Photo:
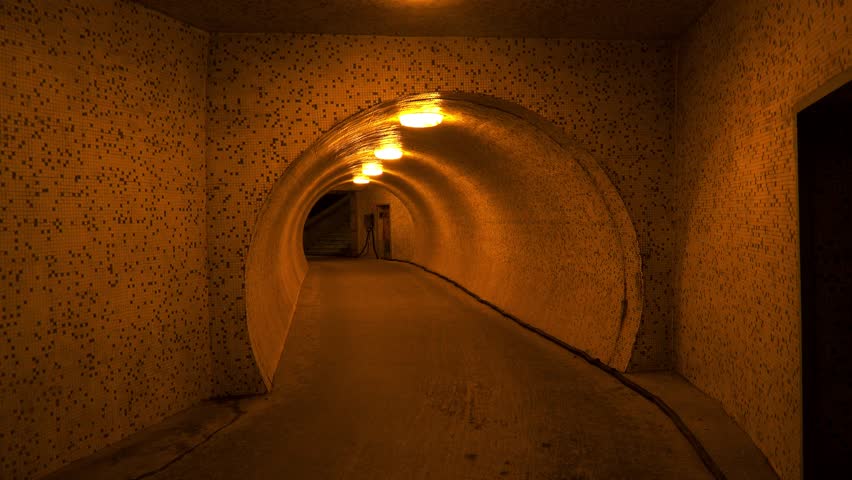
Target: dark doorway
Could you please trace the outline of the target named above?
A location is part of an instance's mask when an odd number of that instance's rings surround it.
[[[303,246],[305,254],[309,256],[352,256],[354,252],[354,242],[355,230],[353,226],[353,204],[351,192],[330,192],[319,199],[312,208],[305,223],[303,235]]]
[[[392,258],[391,251],[391,228],[390,205],[377,205],[377,208],[379,220],[379,235],[381,246],[381,258],[389,259]]]
[[[852,467],[852,368],[852,140],[852,83],[848,83],[798,114],[798,159],[801,245],[803,425],[804,475],[805,479],[834,478]]]

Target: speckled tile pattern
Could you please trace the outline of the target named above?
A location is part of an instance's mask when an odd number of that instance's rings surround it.
[[[755,440],[784,480],[801,477],[801,379],[799,270],[795,103],[831,78],[852,66],[852,1],[797,1],[727,0],[718,2],[678,43],[676,146],[676,225],[674,348],[675,367],[697,386],[718,400]]]
[[[673,110],[673,52],[666,44],[597,41],[345,36],[273,34],[217,34],[212,37],[208,83],[207,167],[208,217],[212,333],[218,393],[242,393],[262,390],[245,330],[244,260],[257,214],[272,185],[294,159],[334,124],[358,111],[407,94],[444,90],[483,93],[514,101],[552,121],[596,157],[619,191],[636,225],[644,263],[646,299],[643,322],[632,363],[635,369],[666,368],[670,358],[669,302],[663,299],[669,288],[670,215],[671,211],[669,164],[672,158],[671,125]]]
[[[211,395],[205,225],[204,100],[208,35],[134,4],[115,1],[44,1],[2,0],[0,8],[0,330],[0,479],[24,479],[46,473]]]

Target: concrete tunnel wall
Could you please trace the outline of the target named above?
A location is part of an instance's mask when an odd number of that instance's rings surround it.
[[[617,368],[626,369],[632,353],[642,309],[642,284],[636,235],[624,205],[608,178],[589,155],[571,145],[555,127],[519,106],[487,96],[443,93],[440,98],[415,96],[389,102],[352,117],[331,130],[295,162],[275,185],[259,216],[246,262],[247,328],[255,359],[265,384],[270,389],[307,267],[302,248],[302,228],[311,206],[322,194],[352,180],[352,153],[372,149],[378,134],[398,133],[405,155],[401,160],[384,162],[385,174],[374,181],[397,196],[412,214],[414,239],[413,261],[451,278],[505,310]],[[398,111],[427,102],[439,102],[446,119],[437,127],[419,130],[396,127]]]

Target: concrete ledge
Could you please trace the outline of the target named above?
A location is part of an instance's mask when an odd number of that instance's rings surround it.
[[[180,412],[151,427],[140,431],[94,454],[78,460],[46,476],[43,480],[135,480],[145,478],[156,473],[177,461],[220,431],[236,422],[245,412],[240,405],[241,399],[229,399],[225,400],[209,400]]]
[[[705,394],[678,374],[670,372],[648,372],[642,373],[625,374],[626,377],[638,384],[664,401],[677,412],[683,422],[687,425],[729,480],[775,480],[779,478],[764,455],[757,447],[748,435],[724,410],[721,404]]]

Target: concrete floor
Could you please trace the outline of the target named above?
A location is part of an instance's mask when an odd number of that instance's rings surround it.
[[[656,407],[606,374],[550,342],[500,316],[442,280],[407,264],[366,260],[319,260],[311,263],[272,393],[262,397],[206,404],[176,416],[157,427],[54,474],[49,478],[222,479],[482,479],[505,478],[542,479],[697,479],[712,478],[685,439]],[[766,469],[765,459],[748,451],[747,461]],[[705,401],[681,387],[680,399]],[[708,406],[699,414],[727,418]],[[774,478],[770,468],[768,476],[748,474],[739,478]],[[731,470],[745,472],[741,458]]]
[[[571,479],[710,478],[702,463],[671,422],[651,404],[601,372],[549,342],[518,327],[437,278],[408,265],[376,261],[327,260],[312,262],[276,380],[276,389],[264,408],[257,408],[151,479],[259,479],[282,478],[311,479],[402,479],[499,478]]]

